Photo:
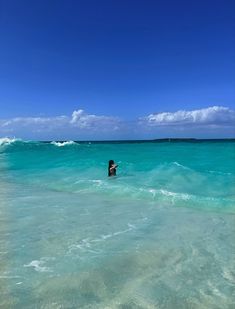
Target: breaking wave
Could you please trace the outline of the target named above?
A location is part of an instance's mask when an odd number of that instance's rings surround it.
[[[57,142],[54,141],[50,143],[53,145],[59,147],[64,147],[65,146],[77,144],[76,142],[72,141]]]
[[[21,141],[22,143],[22,140],[21,139],[13,138],[3,137],[5,138],[0,138],[0,146],[9,145],[14,143],[17,142]]]

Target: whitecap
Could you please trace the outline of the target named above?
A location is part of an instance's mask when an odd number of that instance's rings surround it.
[[[102,242],[108,239],[131,231],[137,228],[136,227],[136,226],[132,224],[128,223],[128,228],[124,230],[122,230],[108,234],[104,234],[97,238],[93,239],[85,238],[87,239],[82,239],[78,244],[74,244],[69,247],[69,253],[70,253],[74,250],[78,249],[82,251],[85,251],[94,252],[90,249],[92,249],[92,245],[96,244],[94,243]],[[97,253],[97,251],[93,251],[96,253]]]
[[[136,226],[132,224],[128,223],[128,226],[130,230],[136,229]]]
[[[91,182],[97,184],[97,186],[99,186],[103,184],[103,181],[99,179],[93,179],[95,180],[91,180]]]
[[[186,170],[192,170],[190,168],[181,164],[176,161],[175,160],[172,164]]]
[[[105,240],[112,237],[114,235],[112,234],[106,234],[108,235],[103,235],[102,234],[101,239],[95,240],[98,241]]]
[[[126,233],[134,229],[131,227],[128,228],[128,229],[120,231],[113,233],[113,236],[115,236]]]
[[[57,147],[61,147],[71,145],[76,144],[76,142],[72,141],[59,142],[53,141],[52,140],[51,144],[57,146]]]
[[[185,193],[178,193],[169,191],[162,189],[157,192],[159,192],[163,195],[170,197],[179,198],[184,200],[188,200],[190,199],[190,195]]]
[[[25,264],[24,267],[33,267],[35,271],[40,272],[51,272],[51,269],[42,265],[46,264],[45,263],[45,261],[41,260],[35,260],[31,261],[29,264]]]
[[[148,192],[150,192],[154,198],[156,196],[157,190],[153,189],[149,189]]]
[[[150,189],[146,190],[153,196],[154,199],[157,195],[161,195],[173,198],[183,199],[184,200],[188,200],[192,197],[189,194],[183,193],[172,192],[164,189],[156,190],[158,189]],[[145,191],[143,188],[142,191]]]
[[[5,138],[0,138],[0,146],[7,145],[9,145],[17,141],[21,141],[21,139],[13,138],[3,137]]]
[[[114,236],[115,236],[126,233],[134,229],[136,229],[136,226],[132,224],[128,223],[128,228],[124,230],[122,230],[108,234],[104,235],[103,234],[100,238],[89,241],[92,242],[96,242],[100,241],[105,240]]]

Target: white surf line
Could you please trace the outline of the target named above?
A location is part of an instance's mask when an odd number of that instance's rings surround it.
[[[70,254],[72,251],[77,249],[84,250],[88,249],[88,251],[92,251],[90,250],[92,243],[94,243],[101,242],[106,240],[107,239],[123,234],[133,230],[136,229],[136,226],[132,224],[128,223],[129,228],[124,230],[119,231],[108,234],[102,235],[99,237],[95,239],[91,239],[91,241],[89,238],[83,239],[76,245],[71,245],[69,249]]]

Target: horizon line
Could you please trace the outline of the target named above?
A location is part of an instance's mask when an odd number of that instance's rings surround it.
[[[62,140],[39,140],[39,142],[46,142],[44,143],[53,142],[64,142],[69,141],[85,143],[88,142],[132,142],[158,142],[185,141],[189,141],[187,142],[194,141],[235,141],[235,138],[173,138],[169,137],[171,138],[167,138],[147,139],[129,139],[107,140],[68,140],[70,139]]]

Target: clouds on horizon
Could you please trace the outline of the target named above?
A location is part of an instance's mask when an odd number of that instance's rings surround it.
[[[115,117],[107,116],[99,116],[91,114],[87,114],[84,110],[81,109],[73,112],[71,117],[70,124],[77,127],[81,129],[100,130],[118,130],[121,122],[119,118]]]
[[[121,124],[121,120],[116,117],[99,115],[87,114],[83,109],[73,111],[72,116],[64,116],[66,115],[51,117],[17,117],[9,119],[0,119],[0,135],[13,137],[14,136],[22,138],[37,139],[60,139],[75,138],[80,139],[93,138],[98,138],[104,135],[108,140],[109,136],[114,137],[116,131],[120,130]]]
[[[196,110],[188,111],[184,110],[180,110],[176,112],[167,112],[151,114],[141,120],[151,126],[173,126],[192,125],[196,126],[199,125],[210,126],[208,125],[223,126],[234,126],[235,120],[235,111],[227,107],[219,106],[210,107]]]
[[[9,119],[0,119],[0,135],[13,137],[13,136],[32,139],[82,139],[116,139],[155,138],[167,136],[174,137],[186,137],[190,136],[195,137],[235,137],[235,111],[227,107],[219,106],[214,106],[210,107],[191,111],[181,110],[174,112],[169,112],[153,113],[130,122],[122,120],[114,116],[109,116],[88,114],[83,109],[75,110],[70,116],[40,117],[17,117]]]

